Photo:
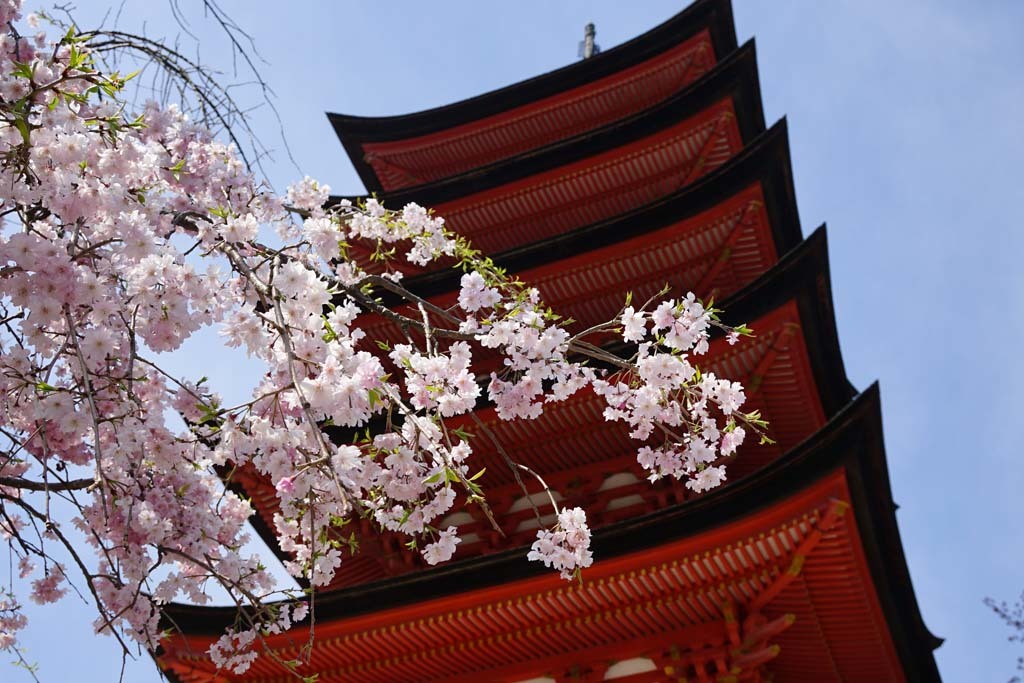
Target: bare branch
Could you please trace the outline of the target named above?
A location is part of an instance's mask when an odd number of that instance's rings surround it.
[[[0,487],[12,488],[22,490],[42,492],[47,491],[63,491],[84,490],[88,489],[96,484],[97,480],[93,478],[86,478],[78,479],[62,482],[40,482],[14,477],[0,476]]]

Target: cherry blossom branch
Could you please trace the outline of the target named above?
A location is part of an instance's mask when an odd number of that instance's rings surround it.
[[[323,433],[310,410],[310,403],[303,391],[300,380],[295,369],[297,358],[292,345],[289,329],[286,323],[281,306],[280,297],[272,297],[273,305],[281,341],[288,356],[287,367],[292,379],[292,389],[299,398],[302,410],[305,416],[310,430],[313,434],[320,454],[326,463],[330,458],[331,453],[324,439]],[[270,281],[268,287],[272,284],[275,269],[280,268],[280,260],[276,259],[272,268]]]
[[[471,415],[474,422],[487,437],[491,444],[499,454],[511,471],[516,482],[532,510],[538,523],[542,518],[541,513],[527,487],[523,481],[519,472],[520,469],[518,463],[512,459],[504,448],[500,441],[493,432],[480,418],[474,410]],[[504,537],[504,533],[499,526],[498,530]]]
[[[540,483],[549,500],[556,515],[559,514],[559,508],[555,499],[551,488],[546,483],[542,477],[536,472],[530,468],[520,463],[514,463],[516,468],[523,471],[532,476]]]
[[[75,352],[83,379],[86,396],[90,411],[94,438],[95,464],[96,479],[106,484],[108,480],[103,470],[103,453],[101,444],[100,423],[100,412],[96,404],[94,393],[90,385],[90,373],[79,345],[76,328],[69,312],[65,311],[64,317],[67,325],[68,337]],[[104,508],[106,508],[106,496],[105,487],[100,487],[99,491],[104,500]]]
[[[87,490],[94,486],[98,481],[94,478],[83,478],[66,481],[50,482],[40,482],[14,477],[0,476],[0,487],[4,487],[37,492],[51,491],[55,492],[79,490]]]
[[[50,521],[47,516],[37,510],[23,500],[9,495],[0,490],[0,499],[21,509],[31,517],[44,523],[47,531],[57,537],[61,544],[71,557],[82,575],[99,611],[100,617],[118,642],[124,652],[129,653],[130,649],[127,644],[113,624],[112,620],[102,607],[104,603],[94,585],[94,576],[80,556],[72,542],[63,534],[58,525]]]
[[[457,325],[462,321],[448,311],[419,296],[400,285],[386,278],[376,275],[365,275],[354,288],[359,291],[367,284],[380,287],[410,302],[426,308],[444,319]],[[354,287],[347,287],[349,291]]]

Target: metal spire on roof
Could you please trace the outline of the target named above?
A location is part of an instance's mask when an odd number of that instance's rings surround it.
[[[589,23],[585,25],[584,34],[584,40],[579,43],[578,54],[579,57],[585,59],[592,57],[600,52],[600,46],[595,41],[596,29],[594,23]]]

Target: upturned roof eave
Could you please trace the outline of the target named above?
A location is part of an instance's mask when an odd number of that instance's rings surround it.
[[[364,143],[394,141],[438,132],[510,110],[598,80],[658,55],[691,38],[706,28],[709,32],[717,61],[721,60],[737,47],[730,0],[699,0],[670,19],[640,36],[589,59],[573,63],[561,68],[475,97],[423,111],[393,116],[367,117],[328,113],[328,119],[368,192],[382,192],[383,186],[375,170],[364,158]]]
[[[802,240],[794,189],[786,122],[782,119],[754,140],[724,165],[683,188],[658,200],[604,220],[544,239],[491,255],[495,263],[513,274],[569,256],[588,251],[657,229],[675,221],[706,211],[755,182],[762,182],[776,253],[783,254],[796,246]],[[448,268],[408,277],[404,281],[405,286],[420,296],[430,296],[457,289],[461,272]]]
[[[736,123],[744,144],[749,143],[765,130],[758,75],[755,42],[752,38],[700,78],[661,102],[634,114],[608,123],[591,130],[519,153],[497,161],[437,180],[391,191],[382,191],[380,187],[367,184],[368,189],[388,205],[400,205],[413,201],[428,206],[458,199],[614,149],[658,132],[697,115],[725,98],[731,98],[736,116]],[[333,197],[332,201],[347,199],[354,201],[362,200],[368,195],[352,195],[343,197]]]
[[[717,60],[722,59],[737,47],[731,4],[730,0],[697,0],[677,14],[639,36],[585,60],[578,61],[560,68],[489,92],[442,106],[405,114],[386,116],[361,116],[333,113],[326,114],[342,142],[354,141],[362,142],[392,140],[428,134],[497,114],[608,76],[642,62],[686,41],[706,28],[710,33]]]

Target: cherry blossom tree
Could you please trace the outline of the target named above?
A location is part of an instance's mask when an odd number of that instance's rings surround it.
[[[1005,624],[1012,631],[1007,640],[1016,643],[1024,643],[1024,592],[1012,604],[1002,601],[998,601],[989,597],[984,599],[984,604],[992,610]],[[1017,658],[1017,672],[1024,674],[1024,656]],[[1021,683],[1022,677],[1018,675],[1010,678],[1008,683]]]
[[[725,463],[751,431],[765,439],[759,414],[743,412],[743,386],[698,370],[698,359],[716,328],[734,342],[749,329],[729,327],[691,294],[626,304],[609,322],[577,332],[544,304],[537,290],[506,273],[422,206],[386,208],[378,201],[332,201],[327,186],[305,177],[279,197],[258,181],[236,150],[171,106],[129,111],[122,93],[131,76],[103,72],[95,60],[96,34],[36,34],[37,18],[21,16],[20,0],[0,0],[0,210],[0,527],[14,563],[12,582],[23,582],[35,602],[57,602],[73,587],[96,603],[96,629],[153,651],[160,640],[160,605],[177,598],[206,603],[210,585],[220,586],[240,607],[238,623],[209,652],[219,666],[241,673],[260,652],[259,638],[299,623],[315,605],[315,592],[280,591],[257,556],[243,553],[252,505],[225,487],[221,475],[232,467],[251,467],[274,483],[280,504],[274,530],[290,571],[315,588],[329,583],[349,550],[333,531],[354,517],[371,518],[379,528],[404,534],[430,565],[450,560],[459,542],[457,527],[440,528],[437,521],[456,504],[487,506],[474,463],[474,451],[502,447],[483,429],[474,437],[449,425],[450,419],[491,403],[503,420],[534,420],[550,405],[589,387],[606,401],[605,419],[622,422],[637,444],[637,458],[653,479],[675,477],[699,493],[725,481]],[[205,326],[217,326],[224,344],[260,360],[265,370],[248,401],[226,406],[206,379],[174,376],[165,360]],[[585,511],[559,508],[553,495],[557,523],[540,531],[527,556],[573,578],[592,563]],[[457,305],[444,309],[402,285],[408,265],[462,269]],[[12,592],[0,597],[0,649],[15,650],[25,617]],[[370,317],[386,319],[405,338],[401,344],[367,337],[362,325]],[[326,427],[348,428],[360,436],[340,443],[328,439]],[[52,512],[57,505],[73,510],[73,523],[62,523]],[[536,477],[528,467],[508,460],[508,466]]]

